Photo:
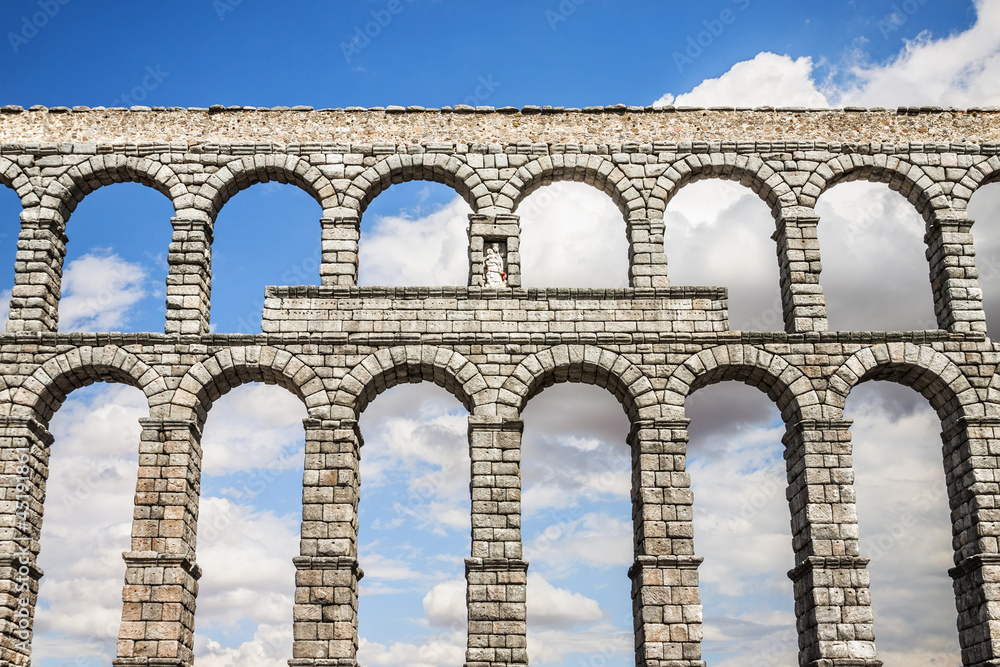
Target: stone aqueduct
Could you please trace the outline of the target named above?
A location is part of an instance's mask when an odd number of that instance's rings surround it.
[[[685,398],[711,382],[738,381],[757,387],[775,402],[784,418],[799,664],[814,667],[878,666],[865,556],[858,544],[849,423],[842,411],[852,388],[867,380],[894,380],[923,394],[941,418],[944,468],[953,524],[956,617],[965,667],[1000,666],[1000,349],[987,337],[967,203],[979,187],[1000,178],[1000,113],[995,109],[657,109],[620,106],[588,109],[512,108],[257,109],[253,108],[165,109],[1,108],[0,181],[17,192],[23,206],[9,322],[0,340],[0,422],[4,471],[0,520],[0,659],[7,665],[28,666],[34,604],[41,572],[36,565],[51,437],[45,426],[69,392],[97,381],[126,383],[144,391],[150,412],[142,422],[140,461],[116,666],[192,666],[197,580],[197,533],[201,427],[215,399],[244,382],[276,383],[297,395],[308,409],[300,557],[296,558],[293,666],[354,665],[357,641],[358,414],[382,391],[401,382],[432,381],[453,393],[469,410],[473,547],[466,562],[468,585],[468,664],[478,667],[525,664],[525,562],[521,557],[519,465],[522,409],[533,396],[557,381],[604,386],[618,398],[630,418],[635,562],[630,570],[637,664],[659,667],[701,666],[701,606],[686,452]],[[907,198],[926,220],[926,245],[938,330],[897,332],[828,332],[814,205],[837,182],[856,179],[884,182]],[[58,333],[60,278],[72,211],[94,189],[127,180],[162,191],[174,205],[164,333]],[[671,197],[689,182],[709,178],[734,180],[752,189],[773,211],[785,331],[729,332],[725,289],[669,286],[662,215]],[[233,194],[266,180],[292,183],[312,195],[324,211],[315,230],[323,252],[318,286],[268,287],[261,336],[208,333],[213,219]],[[444,182],[471,204],[468,287],[357,288],[359,220],[368,203],[385,188],[411,178]],[[520,289],[518,203],[538,187],[560,180],[581,181],[605,191],[620,208],[629,245],[629,289]],[[496,241],[506,254],[510,288],[483,288],[483,246]]]

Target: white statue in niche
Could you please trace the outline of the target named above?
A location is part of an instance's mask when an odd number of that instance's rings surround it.
[[[506,275],[498,243],[494,242],[486,249],[484,261],[485,279],[485,287],[507,287]]]

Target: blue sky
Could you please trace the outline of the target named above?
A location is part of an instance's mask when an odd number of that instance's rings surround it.
[[[593,0],[478,2],[399,0],[395,15],[388,0],[344,2],[266,2],[262,0],[184,0],[168,3],[58,1],[59,12],[15,53],[6,47],[4,103],[21,104],[111,106],[143,81],[150,66],[164,78],[136,104],[194,106],[229,104],[272,106],[302,104],[320,107],[407,105],[440,106],[459,103],[474,93],[481,77],[499,84],[485,103],[493,106],[535,104],[578,106],[597,104],[649,104],[666,92],[684,92],[765,50],[839,66],[850,49],[861,48],[877,63],[897,54],[903,42],[928,29],[939,35],[968,28],[976,18],[969,0],[833,0],[819,4],[784,0],[714,0],[696,3]],[[679,71],[671,58],[725,11],[735,17],[692,64]],[[5,1],[3,32],[22,33],[22,19],[40,11],[37,0]],[[369,32],[376,35],[347,61],[343,47],[380,14],[386,26]],[[908,20],[885,37],[880,25],[896,13]]]
[[[0,13],[0,104],[113,106],[304,105],[323,107],[456,104],[584,106],[602,104],[961,106],[1000,104],[1000,0],[638,2],[593,0],[479,2],[392,0],[343,2],[6,0]],[[362,665],[460,665],[464,654],[463,564],[469,546],[466,414],[455,398],[435,386],[411,385],[381,394],[365,411],[360,541]],[[523,539],[529,562],[529,654],[536,665],[632,664],[627,569],[631,560],[626,417],[612,395],[592,387],[561,385],[544,390],[525,410]],[[280,666],[290,656],[292,580],[300,510],[303,405],[278,387],[250,385],[220,398],[207,419],[199,557],[204,570],[196,630],[199,667]],[[721,384],[698,391],[686,406],[692,420],[689,464],[696,496],[695,543],[702,566],[706,658],[713,667],[794,664],[795,646],[791,586],[784,574],[792,563],[777,411],[763,394],[742,385]],[[887,666],[944,667],[960,664],[947,568],[951,559],[936,418],[924,400],[908,389],[873,382],[851,394],[862,552],[871,557],[878,646]],[[36,639],[36,664],[45,667],[106,665],[114,650],[135,477],[137,422],[145,410],[141,393],[125,386],[98,385],[75,392],[53,419],[53,461],[40,564],[45,570]],[[934,326],[920,218],[902,197],[880,184],[849,183],[836,186],[819,201],[824,284],[832,327],[843,329],[920,329]],[[61,314],[62,330],[162,331],[170,203],[162,194],[136,184],[116,184],[87,195],[71,218]],[[736,183],[700,182],[682,190],[665,213],[672,284],[727,285],[734,329],[782,328],[770,213],[759,199]],[[295,186],[272,183],[253,186],[226,203],[215,225],[211,327],[218,332],[258,332],[264,285],[318,283],[319,205]],[[395,184],[373,201],[362,220],[361,284],[464,284],[467,204],[440,183]],[[621,215],[604,193],[574,182],[541,188],[521,205],[523,270],[526,285],[617,286],[627,283]],[[991,333],[1000,325],[1000,186],[989,186],[970,206]],[[9,293],[20,207],[14,193],[0,187],[0,300]]]

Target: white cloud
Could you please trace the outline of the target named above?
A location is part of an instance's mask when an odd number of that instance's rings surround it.
[[[358,655],[358,663],[365,665],[406,665],[410,667],[442,667],[464,663],[466,644],[465,630],[441,635],[433,636],[421,644],[403,643],[395,643],[387,645],[361,639]]]
[[[129,320],[129,309],[141,300],[147,293],[147,273],[142,265],[125,261],[116,254],[98,254],[88,253],[70,262],[66,268],[63,277],[63,295],[59,306],[61,331],[97,330],[109,330],[124,326]]]
[[[898,54],[884,62],[873,62],[861,48],[850,51],[844,64],[831,66],[830,75],[819,81],[816,64],[810,57],[792,58],[786,55],[762,52],[750,60],[737,63],[719,77],[705,80],[686,93],[676,95],[669,92],[656,101],[656,105],[724,106],[804,106],[808,107],[845,106],[885,107],[934,105],[964,107],[1000,104],[1000,92],[994,83],[1000,79],[1000,3],[995,0],[976,0],[977,21],[969,30],[944,36],[924,32],[912,40],[906,40]]]
[[[634,665],[634,640],[631,630],[625,631],[608,623],[599,622],[583,628],[571,630],[546,630],[534,631],[529,624],[527,643],[530,664],[553,665],[565,664],[570,656],[574,656],[579,663],[599,665]]]
[[[786,483],[780,440],[784,431],[778,412],[768,398],[757,389],[734,383],[725,383],[698,390],[687,402],[687,414],[691,418],[688,463],[694,494],[694,552],[705,559],[699,571],[705,619],[703,648],[707,659],[724,667],[752,664],[782,664],[795,662],[796,646],[792,586],[785,573],[794,564],[789,525],[789,511],[785,496]]]
[[[778,266],[774,243],[770,238],[774,231],[774,222],[767,205],[748,188],[729,181],[706,180],[687,185],[672,199],[665,213],[665,250],[669,264],[669,274],[673,285],[703,285],[724,286],[729,289],[730,328],[744,330],[783,330]]]
[[[944,37],[925,32],[913,40],[907,40],[899,55],[885,63],[872,63],[860,52],[846,68],[848,83],[830,92],[838,105],[882,106],[892,108],[911,105],[931,105],[963,107],[1000,104],[1000,91],[995,84],[1000,78],[1000,3],[995,0],[975,0],[977,19],[971,29]]]
[[[564,577],[575,572],[581,566],[604,568],[617,566],[623,574],[633,560],[632,533],[631,520],[624,520],[598,512],[583,512],[579,508],[554,515],[557,521],[550,523],[536,534],[525,535],[524,549],[527,560],[554,576]]]
[[[423,607],[427,618],[431,624],[440,627],[463,627],[467,620],[466,598],[467,588],[465,579],[454,579],[435,585],[426,595],[423,599]]]
[[[986,313],[988,330],[993,338],[997,338],[997,333],[1000,329],[1000,233],[1000,229],[993,223],[1000,210],[1000,185],[991,184],[978,191],[970,201],[968,212],[971,218],[978,221],[973,227],[972,232],[975,239],[977,268],[980,274],[979,279],[984,295],[984,306]]]
[[[946,571],[952,566],[951,525],[939,440],[940,421],[925,399],[911,389],[887,383],[873,383],[860,386],[850,396],[845,414],[856,420],[853,430],[855,475],[862,555],[871,559],[872,602],[876,617],[876,634],[881,651],[914,656],[906,664],[949,664],[959,652],[953,589]],[[928,656],[951,655],[948,661],[931,663]]]
[[[465,201],[456,196],[450,203],[429,215],[414,217],[404,214],[396,216],[375,217],[371,230],[363,233],[359,246],[359,285],[466,285],[468,279],[467,236],[468,216],[472,211]]]
[[[247,664],[241,660],[287,657],[291,649],[291,626],[295,571],[291,559],[298,554],[299,516],[281,516],[227,499],[209,496],[202,498],[200,503],[198,559],[203,571],[198,600],[198,636],[195,649],[198,660],[215,667],[225,667]],[[253,636],[247,637],[247,628],[253,629]]]
[[[51,457],[39,565],[46,573],[40,588],[40,608],[36,617],[33,658],[82,655],[109,660],[113,658],[122,608],[121,592],[126,568],[120,554],[130,549],[132,511],[138,466],[139,418],[148,414],[145,398],[137,389],[119,385],[98,385],[75,392],[54,417],[50,425],[55,440]]]
[[[373,550],[379,545],[375,542],[362,550],[362,563],[365,573],[364,583],[361,584],[363,594],[365,593],[364,588],[374,581],[382,580],[394,582],[412,582],[426,577],[427,576],[413,568],[414,563],[407,558],[391,558]]]
[[[623,215],[607,194],[587,184],[571,182],[558,182],[541,188],[527,197],[516,212],[521,216],[521,232],[520,253],[522,264],[522,279],[525,287],[620,287],[628,285],[628,248]]]
[[[925,258],[924,220],[903,196],[881,183],[852,182],[838,185],[819,198],[816,210],[820,216],[819,233],[823,264],[822,280],[831,330],[901,330],[937,328],[927,262]]]
[[[630,454],[625,440],[629,429],[628,420],[616,398],[604,388],[567,383],[551,387],[531,399],[522,414],[525,424],[522,446],[522,514],[529,528],[554,519],[545,512],[557,510],[558,521],[578,519],[586,512],[583,505],[614,499],[627,499],[631,486],[631,469]]]
[[[720,77],[703,81],[691,91],[677,96],[667,93],[655,102],[656,106],[674,105],[679,106],[787,106],[822,107],[829,106],[826,96],[818,90],[812,78],[814,61],[809,57],[801,57],[794,60],[788,56],[763,51],[751,60],[738,63]]]
[[[375,530],[395,529],[405,523],[438,535],[456,532],[467,534],[471,528],[469,486],[471,466],[467,442],[468,412],[455,398],[436,385],[425,384],[396,387],[379,396],[361,416],[360,427],[365,439],[361,464],[361,475],[364,487],[362,503],[385,490],[392,498],[391,506],[370,523]]]
[[[243,667],[248,664],[257,667],[287,667],[288,657],[291,653],[292,623],[282,624],[259,624],[251,640],[244,642],[236,647],[226,647],[221,643],[199,633],[194,636],[197,649],[197,664],[201,667]]]
[[[597,601],[567,589],[555,587],[540,574],[529,572],[527,582],[527,604],[528,624],[533,629],[567,629],[578,625],[595,623],[605,617]]]
[[[202,445],[204,454],[203,474],[214,476],[255,469],[266,469],[274,472],[302,467],[304,459],[304,431],[302,421],[308,415],[302,400],[283,388],[259,384],[249,384],[237,387],[216,402],[209,413],[204,430]]]

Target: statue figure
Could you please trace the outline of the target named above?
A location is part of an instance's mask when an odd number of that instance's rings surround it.
[[[498,243],[494,242],[486,249],[484,261],[485,283],[485,287],[507,287],[506,275],[504,271],[503,259],[501,257]]]

